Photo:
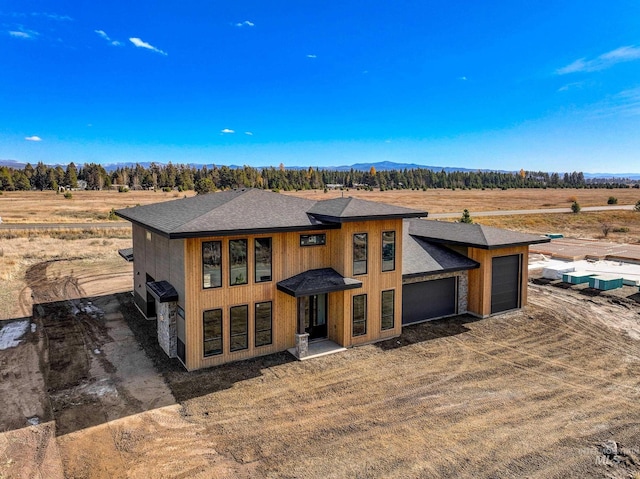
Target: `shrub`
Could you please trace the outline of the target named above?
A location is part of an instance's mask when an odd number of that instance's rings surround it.
[[[640,212],[640,200],[638,200],[635,205],[634,210],[634,211],[639,212]]]
[[[571,209],[574,214],[578,214],[580,212],[581,208],[581,207],[577,201],[574,201],[571,206]]]
[[[611,229],[612,228],[610,224],[606,223],[601,223],[601,228],[603,235],[605,238],[609,236],[608,235]]]
[[[631,230],[627,227],[617,227],[612,229],[612,231],[616,233],[627,233]]]
[[[162,188],[162,191],[165,192],[171,192],[172,190],[172,188],[168,186],[166,186]]]
[[[118,188],[118,192],[120,193],[124,193],[129,192],[129,188],[125,186],[119,186]]]
[[[72,193],[68,191],[66,193],[65,191],[64,198],[67,199],[72,199],[73,197]]]
[[[110,213],[109,211],[107,219],[112,221],[114,220],[118,220],[118,216],[116,215],[115,210],[114,208],[111,208]]]
[[[468,210],[469,209],[464,209],[463,212],[462,216],[460,220],[461,223],[465,223],[469,224],[473,223],[473,221]]]
[[[612,205],[616,205],[618,202],[617,198],[612,196],[611,195],[608,199],[607,204]]]

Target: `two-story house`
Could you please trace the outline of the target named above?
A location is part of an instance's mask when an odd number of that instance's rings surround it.
[[[119,210],[117,215],[133,223],[133,251],[122,253],[134,261],[134,301],[146,318],[157,317],[158,341],[168,355],[179,358],[188,371],[290,349],[300,359],[307,355],[309,341],[326,338],[345,348],[398,336],[404,324],[469,312],[482,316],[525,306],[526,293],[526,253],[530,243],[545,241],[536,236],[510,232],[496,234],[487,241],[486,231],[505,231],[470,224],[466,230],[450,229],[443,223],[413,219],[427,216],[426,212],[353,198],[313,201],[257,189],[241,189]],[[511,257],[506,267],[494,264],[497,257]],[[500,294],[509,296],[502,305],[498,304]],[[497,279],[491,277],[493,271],[505,273]],[[438,225],[430,233],[429,224]]]

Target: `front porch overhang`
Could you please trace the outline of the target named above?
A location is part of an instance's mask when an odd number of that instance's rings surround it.
[[[362,282],[356,279],[344,277],[332,268],[320,268],[306,271],[281,281],[277,283],[277,289],[296,298],[301,297],[347,290],[359,288],[362,286]]]
[[[174,287],[170,283],[166,281],[155,281],[146,283],[146,287],[148,292],[160,303],[174,302],[178,300],[178,294]]]

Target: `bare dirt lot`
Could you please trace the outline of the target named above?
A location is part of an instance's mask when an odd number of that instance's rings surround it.
[[[155,323],[143,320],[131,303],[131,267],[115,251],[131,246],[130,230],[37,232],[0,231],[0,320],[0,338],[8,323],[23,329],[18,343],[0,351],[0,479],[31,477],[51,478],[182,477],[204,478],[485,477],[585,477],[640,478],[640,293],[628,286],[612,294],[548,284],[533,284],[526,310],[481,320],[466,316],[407,327],[400,338],[301,363],[283,353],[188,374],[162,353],[155,338]],[[462,191],[438,190],[429,192],[349,192],[355,195],[423,209],[424,193],[448,195],[428,201],[455,211],[476,200],[479,210],[567,206],[569,197],[577,194],[582,205],[604,205],[609,195],[618,196],[620,204],[635,204],[637,190],[554,190]],[[29,192],[22,207],[11,194],[0,195],[0,211],[4,219],[8,207],[21,222],[99,221],[110,208],[174,198],[172,194],[104,192],[97,203],[74,193],[72,200]],[[581,237],[599,237],[599,217],[556,214],[558,229],[572,223]],[[521,217],[484,218],[491,222],[511,221],[511,228],[535,232],[549,232],[547,217],[528,223]],[[629,228],[628,239],[640,238],[640,214],[622,211],[617,221]],[[85,202],[53,217],[42,211],[46,201]],[[303,192],[323,198],[340,193]]]
[[[0,477],[95,478],[132,477],[272,478],[417,477],[640,477],[640,308],[630,287],[620,297],[547,285],[531,285],[528,309],[482,320],[464,316],[405,328],[401,338],[299,363],[284,353],[193,373],[184,372],[161,352],[154,339],[154,323],[141,319],[127,293],[43,305],[20,345],[0,351],[2,409],[0,443]],[[610,454],[611,442],[615,441],[618,454]]]

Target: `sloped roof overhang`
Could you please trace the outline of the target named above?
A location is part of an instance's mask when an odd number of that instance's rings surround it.
[[[160,281],[150,282],[146,283],[146,288],[149,293],[157,300],[161,303],[173,302],[178,300],[178,294],[174,287],[168,282],[163,280],[164,281]]]
[[[277,283],[277,289],[296,298],[313,295],[347,290],[360,288],[363,285],[361,281],[351,278],[344,277],[332,268],[320,268],[306,271],[281,281]]]

